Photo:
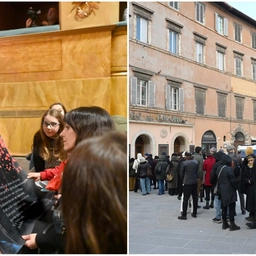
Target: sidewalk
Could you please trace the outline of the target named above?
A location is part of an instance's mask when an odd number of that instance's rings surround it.
[[[201,208],[205,205],[205,201],[198,204],[202,206],[198,211],[197,218],[192,218],[189,212],[187,216],[187,220],[180,220],[177,218],[180,214],[180,205],[181,201],[177,199],[177,196],[170,196],[166,191],[164,195],[158,195],[158,190],[151,190],[151,195],[142,196],[140,190],[136,193],[132,191],[129,192],[129,254],[256,254],[256,229],[249,229],[246,225],[247,221],[245,219],[249,214],[242,215],[239,205],[239,200],[237,201],[235,223],[242,228],[237,231],[222,230],[222,224],[215,223],[211,220],[215,217],[215,210],[211,208],[208,210]]]

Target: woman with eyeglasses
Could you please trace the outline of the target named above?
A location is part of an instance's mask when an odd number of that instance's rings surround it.
[[[29,169],[31,169],[34,167],[35,172],[40,172],[48,168],[53,168],[66,158],[66,154],[63,148],[63,145],[61,141],[60,134],[64,127],[64,123],[63,118],[67,111],[63,104],[59,103],[53,103],[49,108],[49,110],[45,112],[41,119],[40,128],[34,135],[32,149],[32,153],[27,156],[27,158],[30,162]],[[57,111],[50,111],[52,109]]]

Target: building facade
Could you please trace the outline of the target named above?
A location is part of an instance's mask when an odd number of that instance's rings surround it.
[[[168,155],[186,150],[193,152],[196,146],[201,146],[207,153],[211,147],[224,148],[230,143],[235,146],[254,144],[256,136],[256,40],[256,21],[224,2],[129,2],[129,9],[129,150],[130,157],[136,157],[137,153],[150,153],[154,156],[166,151]]]

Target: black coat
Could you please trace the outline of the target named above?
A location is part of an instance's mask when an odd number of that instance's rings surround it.
[[[217,177],[216,172],[218,168],[221,164],[221,158],[224,153],[220,152],[218,152],[214,154],[214,157],[216,161],[212,168],[212,170],[210,176],[210,183],[211,183],[214,188],[217,182]]]
[[[138,177],[141,178],[146,178],[147,176],[147,169],[152,167],[150,165],[147,161],[143,161],[145,162],[140,162],[138,166]]]
[[[256,200],[256,185],[255,165],[251,168],[248,167],[248,155],[244,160],[242,166],[242,177],[241,184],[242,192],[246,194],[247,195],[246,200],[246,210],[250,212],[255,212],[256,210],[256,204],[255,206]]]
[[[166,176],[166,169],[168,165],[167,160],[166,162],[166,157],[163,155],[162,154],[159,158],[159,160],[155,168],[155,173],[157,181],[158,180],[165,180]],[[159,173],[157,170],[159,166],[161,166],[161,170]]]
[[[216,172],[217,178],[221,168],[225,165],[226,165],[222,170],[219,177],[218,182],[218,192],[219,192],[222,203],[225,207],[237,201],[237,192],[236,194],[237,187],[236,180],[233,169],[231,166],[231,162],[232,160],[229,156],[225,155],[223,155],[221,159],[221,164],[218,168]]]

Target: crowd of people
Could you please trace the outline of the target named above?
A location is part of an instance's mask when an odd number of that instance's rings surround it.
[[[127,137],[125,133],[117,131],[113,119],[105,109],[95,106],[78,107],[67,112],[65,107],[60,103],[54,103],[42,116],[39,130],[34,136],[32,148],[32,152],[29,156],[32,168],[27,175],[28,180],[40,181],[47,180],[48,182],[45,188],[46,193],[40,193],[41,198],[52,192],[52,207],[41,214],[30,234],[22,234],[24,244],[18,254],[32,254],[37,253],[44,254],[69,253],[76,254],[80,253],[111,254],[127,254],[127,164],[126,160],[127,146]],[[39,185],[38,189],[42,191]]]
[[[247,147],[246,156],[243,160],[240,156],[240,152],[236,152],[234,146],[230,144],[226,146],[226,153],[222,148],[217,151],[213,146],[208,152],[204,152],[200,146],[195,147],[195,152],[184,151],[179,153],[173,153],[170,158],[165,152],[160,156],[155,156],[153,160],[152,154],[147,153],[143,155],[139,152],[136,159],[130,157],[129,168],[129,190],[136,192],[140,189],[143,196],[149,195],[153,185],[153,189],[158,189],[158,196],[167,193],[171,196],[176,195],[178,200],[181,200],[180,213],[179,220],[187,220],[188,210],[189,206],[191,209],[191,217],[197,218],[197,209],[202,207],[198,203],[205,199],[205,204],[202,209],[208,210],[215,208],[215,217],[211,220],[216,223],[222,223],[222,229],[228,229],[232,232],[241,228],[235,224],[236,208],[236,203],[239,198],[241,212],[244,216],[249,211],[249,216],[244,218],[249,222],[245,224],[252,229],[256,228],[256,206],[255,202],[256,196],[256,167],[255,156],[252,147]],[[152,171],[152,175],[147,170],[149,167]]]

